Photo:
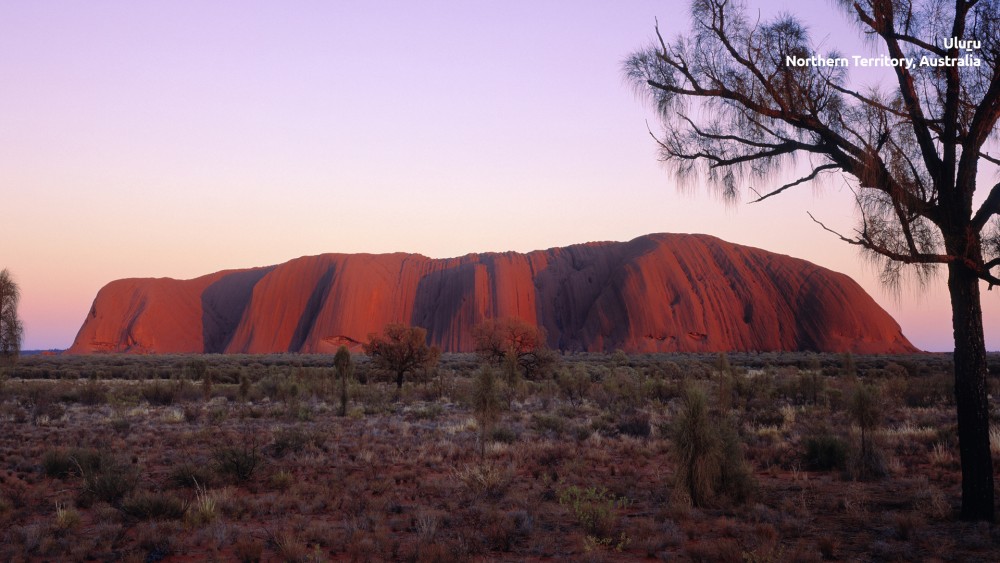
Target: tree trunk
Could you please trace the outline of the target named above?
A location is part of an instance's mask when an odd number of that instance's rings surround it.
[[[986,521],[993,522],[995,518],[994,503],[994,479],[989,437],[990,421],[987,393],[987,369],[979,281],[978,277],[962,264],[950,263],[948,283],[952,305],[954,338],[955,394],[957,406],[958,429],[962,475],[962,499],[961,518],[965,520]]]
[[[396,379],[397,389],[401,389],[403,384],[404,378],[404,373],[403,371],[399,371],[398,370]],[[981,326],[981,320],[980,322],[980,328]],[[977,302],[978,304],[978,299]]]

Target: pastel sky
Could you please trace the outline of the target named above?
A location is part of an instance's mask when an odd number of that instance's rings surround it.
[[[950,316],[943,274],[926,289],[910,285],[897,294],[885,290],[854,250],[812,224],[806,212],[845,232],[855,224],[850,193],[840,178],[761,204],[727,206],[697,181],[681,192],[659,162],[646,125],[659,129],[653,114],[621,79],[622,59],[651,40],[656,17],[668,37],[688,27],[686,1],[463,1],[245,1],[101,1],[3,2],[0,6],[0,229],[0,266],[9,268],[21,286],[26,349],[68,348],[101,285],[120,277],[193,277],[222,269],[260,266],[325,252],[416,252],[437,258],[479,251],[524,251],[596,240],[627,240],[650,232],[699,232],[805,259],[851,275],[894,315],[914,344],[929,351],[951,348]],[[752,1],[766,19],[783,9],[803,16],[821,48],[865,54],[846,20],[825,2]],[[1000,291],[983,293],[988,349],[1000,350]]]

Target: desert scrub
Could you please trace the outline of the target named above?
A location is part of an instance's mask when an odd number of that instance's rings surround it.
[[[622,416],[618,422],[617,429],[621,434],[641,438],[648,438],[651,433],[650,415],[642,412],[634,412]]]
[[[299,453],[309,446],[313,446],[317,447],[322,444],[322,436],[304,431],[296,427],[281,429],[276,432],[272,443],[268,449],[272,457],[277,458],[281,458],[290,453]]]
[[[338,380],[338,384],[339,408],[338,412],[339,416],[346,416],[347,412],[348,398],[348,380],[352,375],[354,371],[354,364],[347,346],[341,346],[338,350],[334,358],[334,363]]]
[[[188,507],[187,503],[170,493],[146,491],[142,491],[125,498],[122,503],[122,511],[128,516],[142,521],[157,520],[178,520],[183,517]]]
[[[202,485],[196,485],[196,497],[189,507],[186,515],[186,519],[189,524],[196,526],[208,524],[216,520],[218,509],[215,498]]]
[[[56,449],[48,450],[43,454],[42,461],[42,468],[45,475],[51,478],[65,479],[75,474],[79,475],[74,457],[72,453],[64,449]]]
[[[729,419],[711,416],[705,393],[692,385],[685,393],[682,407],[675,420],[671,430],[675,460],[678,466],[677,476],[679,485],[686,491],[693,506],[705,506],[709,501],[725,499],[740,504],[749,499],[754,487],[752,475],[744,459],[738,436]]]
[[[271,475],[269,481],[272,488],[278,491],[285,492],[291,487],[295,480],[293,474],[285,470],[279,470],[279,471]]]
[[[126,495],[130,494],[137,486],[139,479],[139,472],[136,466],[110,455],[101,453],[89,468],[80,463],[79,468],[83,478],[83,486],[77,503],[85,508],[95,500],[100,500],[113,505],[118,505]]]
[[[888,472],[885,456],[876,442],[876,431],[881,424],[883,403],[879,388],[872,385],[859,383],[852,391],[848,404],[847,412],[852,422],[860,429],[860,448],[852,463],[852,471],[855,477],[860,480],[878,479],[886,476]]]
[[[626,497],[615,497],[605,488],[591,487],[585,488],[573,485],[561,489],[558,494],[559,504],[568,508],[576,520],[587,534],[601,541],[613,536],[617,524],[617,510],[626,508],[630,503]]]
[[[76,509],[57,502],[56,506],[54,527],[58,532],[63,532],[81,527],[82,519],[80,514]]]
[[[503,497],[510,486],[513,478],[513,472],[509,467],[505,467],[493,462],[483,462],[476,464],[468,464],[454,472],[455,477],[462,483],[467,491],[476,496],[481,496],[490,500],[498,500]]]
[[[575,407],[580,406],[586,396],[591,384],[591,378],[587,372],[586,367],[582,364],[577,364],[571,369],[565,367],[561,368],[557,376],[556,381],[560,391],[565,398]]]
[[[835,469],[845,469],[848,456],[848,444],[843,440],[825,431],[816,435],[807,437],[804,441],[805,451],[802,458],[807,469],[820,471],[827,471]]]
[[[558,437],[566,431],[567,425],[567,420],[558,414],[551,414],[542,412],[533,414],[531,418],[531,425],[535,430],[541,434],[550,434],[554,437]]]
[[[167,483],[171,486],[177,488],[197,488],[201,486],[210,486],[214,480],[210,469],[203,464],[188,463],[184,463],[175,467],[171,470],[167,478]]]
[[[499,419],[505,406],[499,395],[497,378],[492,367],[485,365],[479,369],[474,382],[471,399],[473,412],[480,431],[480,445],[481,455],[485,455],[485,448],[486,442],[494,426]]]
[[[231,478],[240,483],[249,481],[262,463],[258,438],[249,429],[245,429],[241,440],[237,444],[216,446],[213,450],[214,468],[220,476]]]

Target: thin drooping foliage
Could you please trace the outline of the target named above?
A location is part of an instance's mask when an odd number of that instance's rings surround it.
[[[20,298],[20,289],[7,269],[3,269],[0,273],[0,362],[10,363],[16,361],[20,353],[23,334],[23,325],[18,315],[18,309]]]
[[[856,88],[849,79],[852,57],[836,52],[818,53],[805,26],[791,14],[765,21],[747,11],[745,3],[733,0],[691,0],[691,33],[667,42],[657,30],[657,41],[627,58],[624,72],[639,94],[653,103],[665,127],[658,139],[661,156],[682,181],[705,177],[731,203],[745,193],[758,203],[828,175],[838,175],[853,190],[859,223],[852,233],[840,234],[813,217],[819,226],[860,249],[865,257],[881,267],[882,282],[897,286],[904,271],[911,271],[924,283],[939,266],[947,267],[955,340],[955,387],[963,479],[963,519],[994,520],[993,470],[989,447],[989,417],[980,282],[1000,285],[1000,183],[993,184],[985,198],[976,197],[977,181],[984,171],[1000,166],[996,150],[1000,97],[1000,0],[841,0],[837,2],[882,59],[912,62],[882,67],[891,87]],[[806,171],[776,182],[778,177],[800,169],[805,163]],[[842,62],[817,65],[818,58]]]

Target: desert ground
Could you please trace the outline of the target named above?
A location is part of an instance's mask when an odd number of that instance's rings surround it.
[[[532,381],[505,367],[484,365],[475,355],[447,354],[435,369],[410,375],[402,389],[358,355],[352,377],[339,380],[332,356],[287,354],[259,356],[26,356],[0,379],[0,559],[12,561],[484,561],[1000,561],[1000,527],[957,520],[961,486],[949,355],[861,356],[795,353],[631,356],[619,353],[565,356],[547,375]],[[990,356],[990,382],[995,398],[1000,392],[1000,356]],[[1000,461],[1000,426],[993,439],[995,462]]]

